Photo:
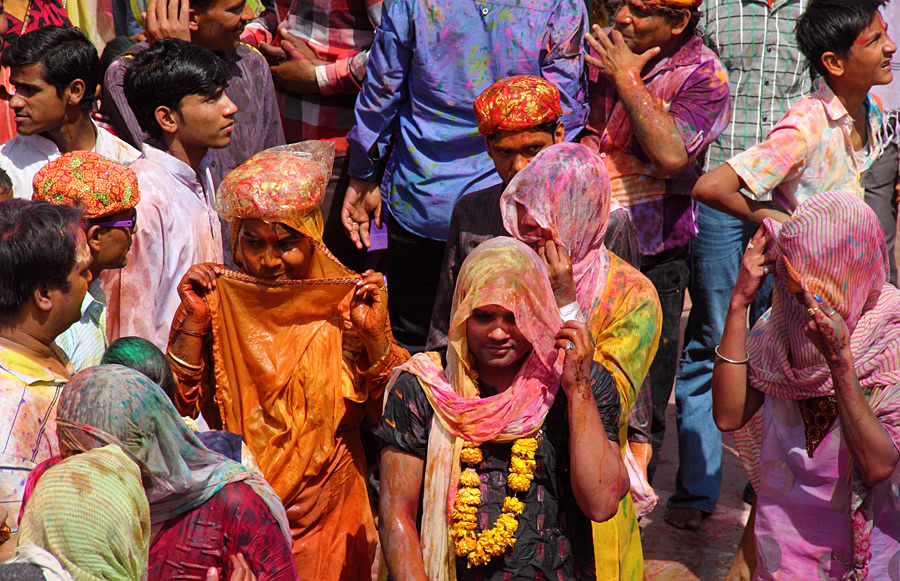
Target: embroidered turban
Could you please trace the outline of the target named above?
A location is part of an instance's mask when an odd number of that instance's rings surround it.
[[[218,188],[216,209],[223,220],[234,222],[247,219],[257,219],[269,222],[286,224],[316,239],[321,238],[321,215],[318,210],[323,200],[332,171],[334,156],[334,143],[325,141],[307,141],[299,143],[271,148],[255,155],[229,173]]]
[[[121,164],[90,151],[75,151],[63,155],[45,165],[33,178],[33,199],[45,201],[60,205],[79,206],[83,209],[85,218],[92,219],[115,214],[135,207],[140,200],[138,181],[133,170]]]
[[[532,76],[515,76],[496,82],[479,95],[474,102],[474,110],[478,124],[478,131],[486,137],[502,131],[524,131],[539,125],[557,120],[563,115],[558,87],[543,78]]]

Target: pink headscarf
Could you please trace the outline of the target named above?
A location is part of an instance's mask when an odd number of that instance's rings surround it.
[[[573,265],[577,301],[583,313],[589,316],[599,302],[606,282],[609,266],[609,257],[604,241],[610,210],[611,188],[604,162],[595,152],[580,144],[560,143],[551,146],[537,154],[530,163],[515,176],[501,196],[500,205],[505,229],[514,237],[528,244],[536,242],[535,237],[525,236],[519,232],[516,204],[522,204],[533,219],[543,228],[550,231],[555,242],[566,247]]]
[[[455,560],[449,536],[450,519],[459,471],[459,455],[463,441],[509,441],[535,433],[543,423],[559,389],[561,365],[554,338],[562,324],[545,268],[536,253],[520,241],[505,237],[499,237],[480,244],[464,261],[458,277],[451,314],[446,374],[441,367],[439,357],[433,353],[420,353],[395,370],[385,393],[385,402],[400,373],[406,371],[416,376],[435,412],[429,438],[423,507],[424,511],[421,536],[426,573],[431,580],[455,579]],[[473,310],[488,305],[498,305],[514,313],[517,325],[532,347],[513,383],[506,391],[490,397],[479,398],[473,378],[473,360],[467,346],[466,323]]]
[[[835,395],[831,372],[824,358],[804,333],[806,307],[798,304],[786,287],[792,277],[807,292],[818,295],[845,319],[851,334],[850,343],[855,371],[870,407],[895,440],[900,426],[900,309],[900,291],[887,282],[888,271],[887,252],[882,228],[873,211],[854,195],[844,192],[827,192],[813,197],[801,204],[783,225],[767,219],[764,226],[775,237],[772,249],[777,257],[772,307],[752,329],[747,342],[750,385],[769,396],[790,400],[798,400]],[[867,577],[873,519],[869,488],[855,467],[851,472],[850,513],[854,554],[852,568],[843,579],[861,579]],[[742,461],[755,488],[759,482],[758,462],[762,435],[760,412],[735,437]]]
[[[767,219],[764,225],[775,238],[773,250],[778,257],[772,309],[755,325],[750,334],[747,348],[750,359],[749,379],[752,386],[771,396],[793,400],[834,395],[831,373],[824,358],[803,332],[806,307],[801,307],[787,290],[787,282],[793,276],[809,294],[817,294],[844,318],[850,330],[855,369],[863,389],[897,385],[900,381],[900,292],[887,282],[888,264],[883,230],[874,213],[857,196],[842,192],[829,192],[815,196],[799,206],[783,225]]]

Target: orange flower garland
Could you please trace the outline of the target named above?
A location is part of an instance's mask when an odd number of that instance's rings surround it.
[[[483,456],[479,445],[472,442],[464,442],[460,457],[461,463],[470,465],[461,472],[458,481],[458,489],[451,517],[453,521],[451,535],[455,542],[456,556],[467,556],[469,567],[487,564],[493,557],[502,555],[517,542],[515,536],[518,525],[517,517],[522,513],[525,505],[514,494],[528,492],[534,477],[533,471],[536,464],[534,457],[538,442],[534,437],[516,439],[512,447],[507,484],[516,493],[505,497],[500,514],[493,527],[476,534],[478,506],[481,502],[480,477],[473,466],[482,462]]]

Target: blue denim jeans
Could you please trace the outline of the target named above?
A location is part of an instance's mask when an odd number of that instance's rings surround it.
[[[668,506],[696,508],[708,513],[713,512],[720,493],[722,448],[721,435],[712,418],[711,380],[715,356],[714,349],[720,342],[730,299],[745,248],[757,227],[700,204],[698,210],[699,235],[691,245],[691,274],[689,288],[692,306],[685,333],[680,372],[675,384],[676,414],[679,460],[675,491],[668,501]],[[773,278],[769,275],[750,312],[751,325],[767,308]]]

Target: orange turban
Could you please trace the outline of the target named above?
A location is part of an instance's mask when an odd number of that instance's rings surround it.
[[[138,181],[133,170],[112,160],[90,151],[75,151],[63,155],[47,164],[37,172],[33,180],[33,199],[69,206],[81,206],[86,220],[112,215],[135,207],[140,200]]]
[[[496,82],[479,95],[474,102],[474,110],[478,124],[478,131],[486,137],[502,131],[524,131],[545,123],[555,121],[563,115],[558,87],[543,78],[532,76],[515,76]]]

